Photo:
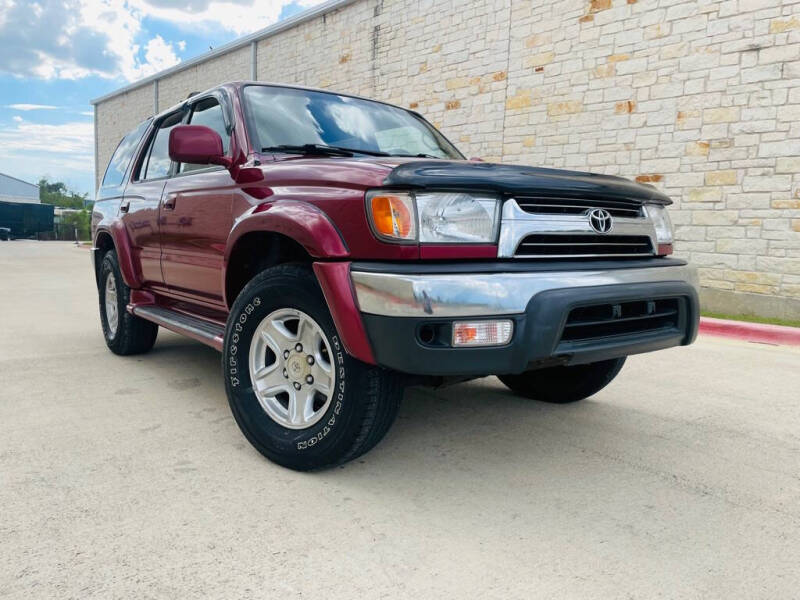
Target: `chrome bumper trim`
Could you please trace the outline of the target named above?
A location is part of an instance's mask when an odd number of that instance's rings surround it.
[[[365,313],[387,316],[412,317],[453,317],[523,314],[532,296],[547,290],[581,287],[682,281],[698,287],[696,269],[690,265],[680,266],[563,272],[411,275],[352,271],[351,275],[360,310]]]

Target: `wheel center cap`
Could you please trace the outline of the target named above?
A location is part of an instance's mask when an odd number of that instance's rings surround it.
[[[304,380],[309,371],[307,362],[302,354],[294,354],[287,359],[287,371],[291,379],[300,381]]]

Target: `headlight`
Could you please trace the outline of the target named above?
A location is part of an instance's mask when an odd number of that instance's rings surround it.
[[[368,213],[373,229],[379,237],[399,241],[418,241],[422,243],[492,243],[496,242],[499,223],[499,198],[490,195],[455,192],[424,192],[416,193],[381,191],[374,191],[367,194]],[[413,223],[406,225],[407,219],[413,219]]]
[[[660,205],[645,205],[644,209],[647,215],[652,222],[655,228],[658,247],[657,254],[664,255],[672,253],[673,237],[673,228],[671,220],[665,207]]]
[[[498,201],[496,197],[463,193],[421,193],[416,195],[416,199],[419,218],[420,243],[490,243],[495,241],[498,218]]]

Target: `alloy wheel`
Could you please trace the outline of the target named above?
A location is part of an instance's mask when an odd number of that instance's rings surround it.
[[[315,320],[304,312],[294,309],[277,309],[262,320],[257,327],[250,346],[249,369],[253,390],[261,406],[271,419],[288,429],[304,429],[312,426],[322,418],[329,407],[334,391],[335,375],[331,359],[332,354],[330,344],[324,332]]]
[[[118,327],[118,323],[119,319],[118,310],[117,289],[115,281],[114,274],[109,272],[106,279],[105,290],[105,312],[106,320],[109,332],[112,338],[116,334]]]

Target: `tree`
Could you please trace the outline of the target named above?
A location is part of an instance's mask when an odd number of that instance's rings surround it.
[[[86,240],[90,239],[90,212],[84,209],[77,212],[67,213],[62,216],[62,221],[60,225],[61,230],[65,232],[68,239],[72,239],[72,232],[77,229],[78,240]]]
[[[48,204],[64,208],[81,209],[85,209],[87,202],[87,194],[81,195],[69,190],[63,182],[58,181],[50,182],[46,177],[42,177],[39,181],[39,189],[40,201],[45,204]]]

